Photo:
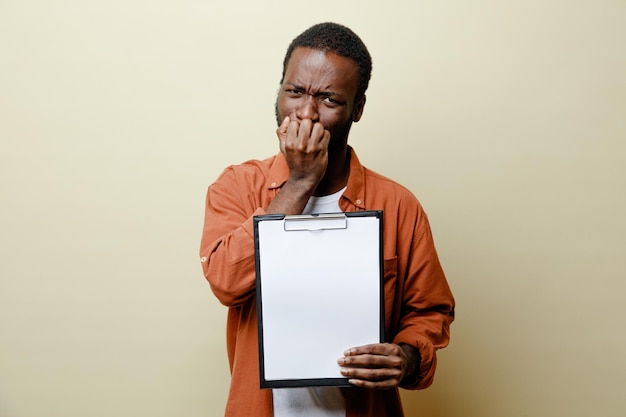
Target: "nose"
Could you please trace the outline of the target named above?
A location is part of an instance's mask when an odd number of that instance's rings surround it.
[[[307,94],[303,96],[300,104],[296,110],[296,115],[299,120],[308,119],[312,120],[314,122],[319,122],[318,104],[315,97]]]

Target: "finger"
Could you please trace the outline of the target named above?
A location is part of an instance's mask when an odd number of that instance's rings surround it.
[[[398,369],[390,368],[378,368],[374,369],[362,368],[341,368],[340,371],[343,376],[348,377],[353,379],[357,379],[371,381],[383,381],[391,379],[400,379],[401,373]]]
[[[349,368],[341,370],[343,376],[347,377],[350,384],[361,387],[376,389],[389,389],[400,386],[401,374],[399,371],[377,370],[366,370]]]
[[[299,144],[301,150],[306,150],[308,147],[312,132],[313,126],[313,122],[309,119],[305,119],[301,121],[300,120],[300,124],[297,136],[298,136],[298,140]]]
[[[330,142],[331,135],[329,131],[325,129],[324,132],[321,142],[321,144],[322,146],[327,147],[329,142]]]
[[[316,138],[318,141],[323,139],[326,131],[322,123],[317,122],[313,125],[312,130],[311,136],[312,138]]]
[[[287,134],[291,137],[295,138],[297,137],[299,132],[300,126],[299,122],[295,120],[292,120],[287,117],[289,120],[287,124]]]
[[[325,141],[325,136],[327,131],[322,124],[318,122],[318,123],[313,124],[312,129],[310,136],[310,140],[308,142],[308,151],[314,151],[327,147],[327,141]],[[330,133],[327,134],[330,135]]]
[[[286,133],[284,139],[284,144],[286,148],[292,149],[298,146],[298,141],[299,123],[295,120],[290,120],[287,125]]]
[[[357,387],[379,390],[386,390],[395,388],[399,387],[399,380],[392,379],[381,381],[372,381],[350,378],[352,379],[348,379],[348,383]]]
[[[402,369],[402,359],[400,356],[392,355],[382,355],[362,354],[364,355],[348,356],[341,358],[337,361],[340,366],[360,368],[385,368]]]
[[[376,344],[372,344],[356,347],[351,348],[344,351],[344,356],[351,356],[367,354],[382,355],[390,355],[399,354],[397,345],[386,343],[378,343]]]

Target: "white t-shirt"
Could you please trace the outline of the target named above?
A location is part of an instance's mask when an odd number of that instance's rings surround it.
[[[273,389],[273,401],[274,417],[345,417],[346,413],[345,401],[339,387],[306,387],[304,388],[291,388]],[[333,194],[326,196],[315,197],[311,196],[302,214],[341,212],[338,202],[346,187]]]

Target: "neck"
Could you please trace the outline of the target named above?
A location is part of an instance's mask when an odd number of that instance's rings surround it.
[[[342,189],[347,184],[350,172],[350,150],[345,146],[340,153],[329,153],[329,159],[327,168],[324,176],[316,188],[313,194],[315,196],[323,196],[332,194]]]

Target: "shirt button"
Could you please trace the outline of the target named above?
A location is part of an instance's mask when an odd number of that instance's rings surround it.
[[[276,182],[272,182],[271,185],[273,187],[275,187],[277,185]]]
[[[200,259],[202,263],[206,262],[207,261],[207,257],[203,257]]]
[[[360,204],[363,202],[359,199],[357,199],[356,202],[356,204]]]

